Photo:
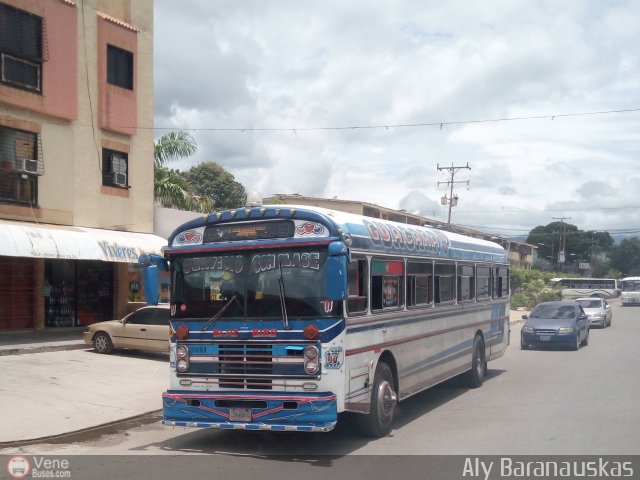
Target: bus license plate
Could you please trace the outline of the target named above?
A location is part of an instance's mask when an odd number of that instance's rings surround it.
[[[551,336],[549,335],[542,335],[539,337],[540,341],[549,341],[551,340]]]
[[[252,418],[251,409],[247,408],[230,408],[230,415],[229,417],[230,421],[243,422],[251,422]]]

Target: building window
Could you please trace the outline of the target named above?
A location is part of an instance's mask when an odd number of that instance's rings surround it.
[[[42,49],[43,37],[42,18],[27,12],[9,6],[4,4],[0,4],[0,58],[1,82],[27,90],[41,92],[42,86]]]
[[[103,149],[103,185],[124,188],[128,188],[128,154],[107,149]]]
[[[107,44],[107,82],[112,85],[131,90],[133,90],[133,53]]]
[[[0,203],[14,203],[37,206],[38,202],[37,191],[37,179],[40,169],[40,164],[38,160],[38,135],[34,133],[0,126]]]

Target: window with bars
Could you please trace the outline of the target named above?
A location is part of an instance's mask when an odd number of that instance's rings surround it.
[[[0,126],[0,203],[15,203],[33,206],[37,206],[38,202],[37,190],[38,182],[37,178],[40,173],[39,150],[39,141],[38,134],[6,127]]]
[[[108,149],[103,149],[103,167],[102,171],[103,175],[103,185],[124,188],[128,188],[128,154]]]
[[[32,91],[42,92],[43,30],[43,22],[42,18],[28,12],[0,3],[0,81],[5,84]]]
[[[133,53],[111,45],[107,45],[107,82],[112,85],[131,90],[133,90]]]

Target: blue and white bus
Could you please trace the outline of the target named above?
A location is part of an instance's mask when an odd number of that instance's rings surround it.
[[[165,425],[230,429],[328,432],[335,427],[340,412],[360,412],[364,431],[377,437],[391,432],[397,402],[456,375],[466,374],[470,387],[480,387],[486,374],[487,362],[503,355],[509,343],[509,268],[505,249],[494,243],[426,227],[408,225],[319,208],[277,205],[242,208],[215,213],[182,225],[171,236],[162,261],[169,264],[171,297],[170,387],[163,395],[163,421]]]

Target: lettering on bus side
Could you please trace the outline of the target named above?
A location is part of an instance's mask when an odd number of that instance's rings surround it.
[[[254,274],[277,268],[281,265],[284,268],[306,268],[314,270],[319,270],[320,266],[320,254],[317,252],[307,252],[299,253],[268,254],[258,254],[253,256],[251,260],[251,270]]]
[[[373,244],[388,249],[415,251],[422,251],[430,253],[447,253],[449,248],[448,239],[440,233],[408,227],[391,225],[387,225],[381,222],[363,220]]]

